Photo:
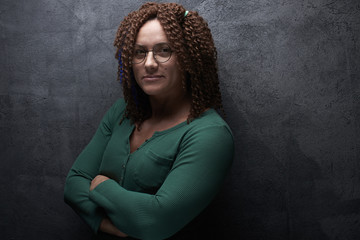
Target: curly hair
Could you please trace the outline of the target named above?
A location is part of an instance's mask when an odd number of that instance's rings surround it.
[[[118,73],[118,79],[122,85],[124,98],[127,104],[124,116],[140,126],[145,120],[151,117],[151,109],[148,97],[138,85],[135,80],[132,68],[132,56],[137,34],[142,26],[148,21],[152,19],[157,19],[162,26],[169,41],[171,47],[177,56],[179,67],[185,72],[185,76],[182,81],[183,86],[191,97],[191,109],[188,118],[188,122],[198,117],[208,108],[212,108],[219,109],[223,112],[217,68],[217,53],[212,36],[211,32],[206,21],[196,11],[188,11],[185,17],[186,9],[181,5],[174,3],[155,3],[149,2],[141,6],[139,10],[131,12],[121,23],[118,29],[114,43],[114,45],[117,49],[115,57],[119,60]]]

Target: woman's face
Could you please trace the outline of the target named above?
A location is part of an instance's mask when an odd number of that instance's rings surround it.
[[[177,57],[173,51],[170,58],[167,62],[160,62],[160,53],[158,57],[159,61],[155,60],[153,51],[148,51],[153,49],[154,45],[158,46],[162,43],[167,43],[170,45],[165,33],[160,23],[157,19],[147,21],[142,27],[141,27],[136,38],[135,49],[145,49],[147,52],[145,60],[140,63],[133,63],[132,67],[134,74],[137,83],[145,93],[151,97],[164,98],[174,97],[184,93],[181,80],[183,72],[179,68],[177,62]],[[168,49],[161,48],[164,52]]]

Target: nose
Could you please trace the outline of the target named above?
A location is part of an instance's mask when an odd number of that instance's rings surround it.
[[[153,52],[154,51],[149,51],[145,59],[145,68],[149,69],[153,69],[157,67],[158,65],[158,64],[154,57]]]

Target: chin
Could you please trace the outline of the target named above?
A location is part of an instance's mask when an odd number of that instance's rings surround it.
[[[161,95],[161,94],[163,91],[161,89],[157,88],[150,87],[152,88],[143,88],[144,93],[150,96],[154,96]]]

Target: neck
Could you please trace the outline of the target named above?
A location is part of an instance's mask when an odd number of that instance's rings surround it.
[[[173,96],[170,98],[162,98],[151,96],[150,98],[150,102],[152,111],[152,115],[151,118],[155,120],[162,120],[166,119],[177,118],[185,116],[187,117],[190,112],[191,104],[190,97],[186,94],[182,94],[177,96]]]

